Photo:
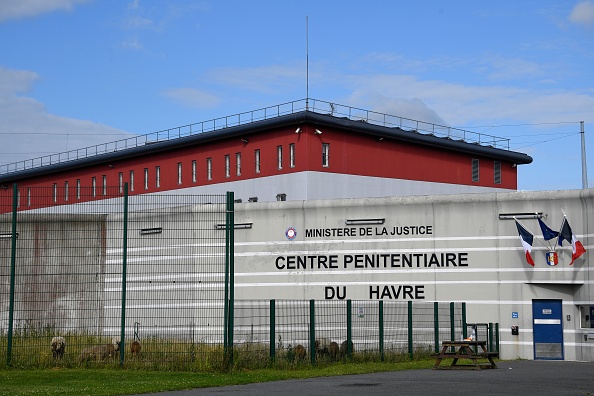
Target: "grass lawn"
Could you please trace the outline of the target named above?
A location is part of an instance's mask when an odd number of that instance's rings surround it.
[[[358,363],[336,364],[321,368],[306,366],[289,370],[277,369],[239,370],[228,373],[210,372],[177,372],[107,369],[75,369],[61,368],[57,369],[27,370],[8,369],[0,370],[0,395],[121,395],[125,395],[197,388],[254,383],[290,379],[294,379],[353,374],[431,368],[434,363],[433,359],[399,363]]]

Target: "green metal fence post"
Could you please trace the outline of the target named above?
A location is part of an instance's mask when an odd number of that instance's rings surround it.
[[[383,306],[383,300],[379,300],[379,340],[380,358],[382,362],[383,362],[385,358],[384,349],[384,318],[383,313],[384,315]]]
[[[120,345],[120,367],[123,367],[124,363],[125,349],[125,326],[126,304],[126,292],[127,258],[127,253],[128,207],[128,183],[124,183],[123,213],[122,260],[122,290],[121,313]]]
[[[316,365],[316,359],[315,336],[315,302],[312,298],[310,301],[310,360],[312,365]]]
[[[347,358],[350,360],[352,357],[353,348],[352,337],[352,300],[348,299],[350,300],[347,300]]]
[[[276,340],[275,333],[275,300],[271,298],[270,303],[270,356],[271,362],[275,362],[275,338]]]
[[[408,347],[409,357],[412,361],[413,357],[413,312],[412,301],[408,301]]]
[[[224,333],[224,353],[226,363],[230,365],[233,363],[233,321],[234,315],[234,192],[227,192],[226,197],[226,246],[225,248],[226,252],[225,259],[226,263],[225,276],[225,282]]]
[[[224,310],[223,314],[224,318],[223,333],[223,359],[226,365],[228,354],[228,339],[229,317],[229,247],[229,242],[230,228],[231,226],[229,222],[229,192],[227,192],[225,206],[225,269],[224,292]]]
[[[434,344],[435,342],[434,349],[435,353],[439,353],[439,304],[438,302],[434,302]]]
[[[450,305],[450,324],[451,336],[451,340],[456,340],[455,325],[455,306],[453,302],[451,302]]]
[[[468,337],[467,332],[467,327],[466,308],[466,304],[464,301],[462,304],[462,331],[463,339],[467,338]]]
[[[12,343],[13,331],[14,309],[15,279],[16,257],[17,222],[18,192],[17,184],[13,183],[13,190],[12,213],[11,250],[11,257],[10,280],[10,294],[9,311],[7,349],[7,366],[10,366],[12,361]]]
[[[229,209],[229,222],[230,226],[229,245],[229,282],[230,280],[229,289],[230,302],[229,309],[230,307],[229,322],[229,329],[228,333],[229,337],[229,341],[228,345],[230,349],[230,364],[233,364],[234,326],[234,228],[234,192],[228,192]]]
[[[488,325],[488,338],[489,336],[488,343],[488,350],[489,352],[493,352],[493,323],[490,322]]]

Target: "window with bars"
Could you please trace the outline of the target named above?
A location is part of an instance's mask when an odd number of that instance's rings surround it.
[[[197,164],[196,160],[192,160],[192,181],[194,184],[197,180]]]
[[[107,177],[106,175],[102,175],[102,195],[105,196],[107,195]]]
[[[228,178],[230,177],[230,155],[228,154],[226,155],[225,156],[225,177]]]
[[[472,182],[479,182],[479,159],[472,159]]]
[[[290,163],[290,167],[293,168],[295,167],[295,145],[296,144],[292,143],[290,144],[289,145],[289,153]]]
[[[64,199],[67,203],[69,196],[69,183],[70,182],[66,181],[64,183]]]
[[[156,188],[160,188],[160,166],[156,166],[155,169],[155,184]]]
[[[144,190],[148,190],[149,188],[149,170],[148,168],[144,168]]]
[[[282,159],[283,151],[282,146],[277,146],[277,169],[280,170],[282,169]]]
[[[241,153],[236,153],[236,175],[239,176],[241,175]]]
[[[123,192],[124,183],[123,180],[123,172],[119,172],[118,175],[118,179],[119,193],[122,194]]]
[[[79,200],[80,200],[81,196],[81,184],[80,179],[77,179],[76,182],[76,199]]]
[[[494,184],[501,184],[501,162],[499,161],[494,161]]]
[[[134,191],[134,171],[132,170],[130,170],[129,175],[130,191]]]
[[[182,183],[182,163],[180,162],[178,163],[177,164],[177,181],[178,185],[181,185]]]
[[[255,173],[260,173],[260,149],[256,149],[255,152]]]
[[[323,143],[322,146],[322,166],[325,167],[329,167],[329,148],[330,144],[328,143]]]
[[[91,182],[91,193],[92,197],[96,197],[96,178],[97,177],[93,176]]]
[[[57,188],[57,183],[53,183],[53,202],[56,203],[57,201],[57,197],[58,191],[57,193],[58,186]]]
[[[207,180],[212,180],[212,158],[207,158],[206,162]]]

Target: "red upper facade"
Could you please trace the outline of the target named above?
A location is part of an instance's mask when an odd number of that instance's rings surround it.
[[[118,194],[123,190],[123,184],[128,182],[130,194],[150,193],[228,183],[226,190],[233,190],[234,182],[247,181],[241,187],[249,190],[249,182],[262,178],[308,172],[330,175],[342,175],[380,178],[387,183],[396,180],[513,190],[517,188],[517,164],[527,164],[533,160],[527,155],[493,147],[447,138],[308,111],[302,111],[269,119],[108,153],[46,166],[41,166],[0,175],[0,199],[11,198],[13,183],[17,183],[19,194],[19,209],[24,210],[48,206],[81,202],[114,195],[107,192],[108,187],[118,186]],[[32,197],[30,190],[39,187],[51,188],[51,200]],[[273,196],[260,200],[274,200]]]

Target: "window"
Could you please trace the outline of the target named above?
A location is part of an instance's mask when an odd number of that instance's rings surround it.
[[[27,206],[30,207],[31,205],[31,188],[27,188]]]
[[[479,160],[477,159],[472,159],[472,181],[474,182],[478,182],[479,180]]]
[[[107,195],[107,177],[108,176],[104,175],[102,177],[102,195]]]
[[[228,155],[225,155],[225,177],[228,178],[230,177],[230,155],[226,154]]]
[[[17,208],[21,207],[20,206],[20,189],[17,188]]]
[[[295,167],[295,144],[289,144],[289,149],[290,163],[290,167],[293,168]]]
[[[96,178],[97,177],[93,176],[91,182],[91,191],[92,197],[96,197]]]
[[[325,167],[329,167],[329,148],[330,144],[328,143],[323,143],[322,146],[322,166]]]
[[[81,196],[81,186],[80,179],[77,179],[76,182],[76,199],[79,200],[80,200]]]
[[[129,175],[130,191],[134,191],[134,170],[130,170]]]
[[[65,181],[64,184],[64,200],[67,201],[68,201],[69,188],[69,184],[68,181]]]
[[[178,163],[177,164],[177,168],[178,178],[177,176],[178,181],[178,185],[181,185],[182,183],[182,163],[180,162]]]
[[[236,175],[239,176],[241,175],[241,153],[236,153]]]
[[[123,172],[119,172],[118,175],[118,180],[119,190],[120,194],[123,193]]]
[[[160,166],[156,166],[155,169],[155,184],[156,188],[160,188]]]
[[[148,190],[149,186],[149,172],[148,168],[144,168],[144,189],[147,190]]]
[[[212,180],[212,160],[211,158],[207,158],[207,180]]]
[[[197,180],[197,164],[196,160],[193,160],[192,163],[192,181],[194,184]]]
[[[53,183],[53,202],[56,203],[57,201],[57,183]]]
[[[499,161],[494,161],[494,184],[501,184],[501,162]]]
[[[282,146],[277,146],[277,169],[281,170],[282,168]]]
[[[255,173],[260,173],[260,151],[261,150],[257,149],[255,151]]]
[[[585,306],[580,306],[580,328],[583,329],[590,329],[594,328],[594,317],[593,319],[594,311],[594,306],[587,305]]]

